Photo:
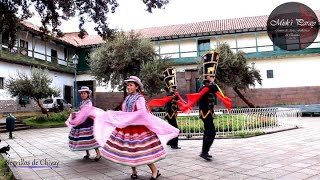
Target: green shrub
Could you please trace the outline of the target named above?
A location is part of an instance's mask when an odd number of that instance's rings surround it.
[[[275,118],[271,117],[266,118],[258,116],[252,115],[216,115],[214,118],[214,123],[216,131],[223,132],[240,131],[244,131],[271,126],[277,126],[277,122],[276,122]],[[179,117],[177,118],[178,122],[178,126],[180,130],[184,133],[195,133],[199,132],[199,133],[204,131],[204,125],[202,120],[197,116],[190,116],[186,117]]]
[[[23,119],[23,123],[24,121],[28,126],[37,128],[40,127],[60,127],[66,125],[64,124],[67,119],[72,111],[71,110],[67,110],[59,113],[50,113],[48,118],[46,115],[41,115],[25,119]]]

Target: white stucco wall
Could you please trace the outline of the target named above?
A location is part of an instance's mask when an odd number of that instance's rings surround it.
[[[161,41],[160,44],[160,54],[161,54],[163,58],[167,56],[168,56],[171,58],[179,58],[179,41],[177,40],[168,40],[164,41]],[[197,41],[194,39],[184,39],[180,40],[180,47],[181,57],[193,57],[197,56]],[[157,43],[155,43],[154,47],[156,52],[159,53],[159,44]]]
[[[319,69],[320,63],[319,56],[312,56],[314,57],[306,56],[302,56],[298,57],[290,57],[273,59],[255,60],[251,60],[247,62],[250,67],[252,62],[256,63],[254,64],[255,68],[259,70],[263,81],[261,86],[257,84],[254,88],[271,88],[292,87],[315,86],[320,86],[320,73]],[[273,70],[273,78],[267,78],[267,70]]]
[[[64,97],[64,86],[73,86],[74,78],[72,74],[61,73],[57,72],[49,71],[49,74],[52,79],[52,83],[51,85],[52,87],[56,87],[60,89],[60,97]],[[27,72],[27,73],[31,71],[31,67],[30,66],[26,66],[9,63],[1,62],[0,60],[0,77],[3,77],[5,82],[10,75],[13,76],[16,74],[17,70]],[[6,89],[0,89],[0,100],[5,100],[14,99],[16,98],[11,98]]]
[[[286,57],[270,59],[249,60],[247,65],[251,66],[252,61],[255,63],[255,68],[260,70],[263,79],[262,86],[258,85],[254,88],[268,88],[291,87],[314,86],[320,86],[320,81],[319,79],[320,73],[317,68],[320,66],[320,57],[315,54],[313,55],[304,55],[297,57]],[[236,41],[239,49],[247,53],[253,53],[257,51],[256,45],[261,46],[267,46],[265,47],[258,47],[258,52],[269,51],[273,51],[273,44],[268,35],[267,32],[262,32],[254,33],[250,32],[250,33],[237,34],[237,42],[234,34],[212,37],[210,37],[210,46],[213,50],[219,42],[225,42],[229,44],[231,48],[236,48]],[[188,39],[180,39],[180,45],[181,57],[197,57],[197,53],[182,53],[188,51],[197,51],[197,40],[190,38]],[[168,41],[160,42],[161,48],[165,50],[165,53],[176,52],[178,40],[175,40],[168,43]],[[178,72],[183,72],[187,69],[192,69],[197,68],[197,65],[181,65],[176,67]],[[307,48],[320,48],[320,31],[318,36],[312,45]],[[267,79],[267,70],[273,70],[274,78]],[[183,55],[188,54],[188,56]]]
[[[67,57],[65,57],[65,55],[64,50],[66,46],[62,44],[53,42],[54,41],[50,41],[46,43],[47,47],[47,51],[45,52],[45,42],[38,36],[32,37],[31,33],[27,33],[26,31],[21,31],[18,36],[17,46],[18,44],[19,46],[20,40],[28,41],[28,47],[29,53],[28,51],[28,56],[32,57],[32,46],[33,46],[32,42],[32,38],[33,38],[35,47],[34,52],[35,50],[34,57],[41,60],[45,60],[45,53],[47,54],[47,61],[51,62],[51,49],[56,50],[57,52],[58,63],[62,65],[67,65],[66,61],[65,61]],[[74,54],[72,49],[69,49],[69,58],[73,56],[70,55]]]
[[[239,50],[244,51],[242,52],[249,53],[256,52],[256,39],[254,34],[250,34],[244,33],[246,34],[239,34],[237,37],[237,42]]]
[[[181,40],[180,43],[180,51],[184,53],[181,53],[181,57],[193,57],[197,56],[197,41],[194,39],[188,39],[184,40]]]
[[[211,37],[210,39],[210,43],[211,49],[216,49],[220,42],[221,43],[227,43],[234,52],[236,52],[235,47],[236,49],[236,40],[234,35],[220,35],[222,36]]]
[[[107,83],[99,83],[97,80],[96,83],[96,92],[120,92],[116,89],[118,88],[112,89],[111,90],[111,86],[110,83],[106,84]],[[88,74],[80,74],[82,75],[77,75],[77,81],[92,81],[96,79],[92,76]]]
[[[179,72],[185,72],[186,69],[197,69],[197,65],[180,65],[178,66],[174,66],[176,67],[176,71]]]
[[[210,49],[216,49],[218,42],[222,43],[224,42],[230,45],[231,48],[236,48],[237,44],[238,48],[246,53],[252,53],[257,52],[256,44],[259,52],[268,51],[273,51],[273,44],[268,35],[267,32],[256,32],[258,33],[251,32],[245,33],[237,34],[237,37],[233,34],[227,35],[220,35],[206,38],[206,36],[198,39],[210,39]],[[192,51],[197,51],[197,40],[192,38],[185,39],[180,39],[180,46],[181,57],[197,57],[197,52],[189,52]],[[171,58],[175,58],[179,57],[178,51],[179,49],[178,42],[179,40],[166,40],[160,42],[160,53],[163,54],[174,53]],[[320,48],[320,30],[316,39],[313,44],[311,44],[308,48]],[[158,53],[158,49],[158,43],[155,43],[155,48]],[[263,45],[265,47],[259,47]],[[257,35],[257,40],[255,39]]]
[[[160,53],[163,54],[162,58],[166,57],[164,56],[169,56],[171,58],[178,58],[179,56],[179,46],[177,42],[173,41],[164,41],[160,43]]]
[[[261,32],[263,33],[257,33],[257,38],[258,50],[259,52],[268,51],[272,51],[274,50],[273,43],[270,39],[267,33],[265,32]]]

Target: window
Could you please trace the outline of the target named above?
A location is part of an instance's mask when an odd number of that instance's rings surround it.
[[[85,52],[85,61],[88,66],[90,63],[91,62],[89,62],[91,50],[87,49]]]
[[[198,55],[201,55],[205,53],[205,52],[210,50],[210,39],[206,39],[202,40],[198,40]]]
[[[0,77],[0,89],[4,89],[4,78]]]
[[[20,47],[26,49],[28,49],[28,42],[23,40],[20,40]]]
[[[57,56],[57,51],[53,49],[51,49],[51,62],[53,63],[57,63],[57,59],[58,61]]]
[[[19,96],[19,103],[21,106],[22,107],[26,107],[26,104],[30,104],[30,98],[26,96]]]
[[[53,99],[47,99],[43,101],[43,104],[49,104],[53,103]]]
[[[273,70],[267,70],[267,78],[273,78]]]
[[[20,40],[20,49],[21,47],[20,53],[23,55],[27,55],[28,53],[28,42],[23,40]]]
[[[68,56],[67,58],[68,54],[68,49],[66,48],[64,48],[64,56],[66,61],[68,60]]]

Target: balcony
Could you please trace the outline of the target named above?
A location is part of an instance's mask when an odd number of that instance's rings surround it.
[[[39,52],[26,49],[22,48],[14,47],[10,49],[5,45],[1,45],[0,52],[0,60],[5,62],[18,64],[32,66],[44,68],[50,70],[67,73],[73,73],[73,68],[71,65],[70,61],[56,57],[47,55]],[[52,60],[50,61],[47,60]]]
[[[246,47],[236,48],[231,48],[234,52],[243,51],[246,53],[246,57],[249,59],[255,59],[270,58],[281,57],[302,55],[313,54],[319,54],[320,52],[320,42],[314,42],[312,46],[312,47],[305,49],[297,51],[288,51],[280,49],[273,45],[257,46]],[[162,53],[161,55],[163,58],[167,56],[170,61],[177,65],[183,65],[196,64],[199,60],[200,62],[200,56],[206,52],[207,51],[188,51],[184,52]]]

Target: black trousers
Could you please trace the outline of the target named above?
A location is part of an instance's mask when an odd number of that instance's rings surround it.
[[[167,116],[166,119],[168,120],[169,124],[176,128],[178,128],[178,126],[177,121],[175,116],[173,116],[172,119],[169,119]],[[174,147],[178,147],[178,137],[172,139],[166,144]]]
[[[200,114],[200,117],[202,120],[204,124],[204,133],[203,137],[202,154],[203,154],[207,155],[212,145],[216,135],[216,133],[213,121],[213,113],[212,115],[211,113],[206,116],[208,117],[202,117]],[[205,111],[203,114],[207,114]]]

